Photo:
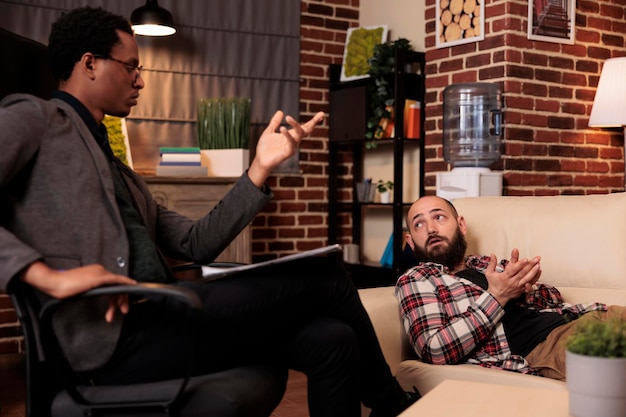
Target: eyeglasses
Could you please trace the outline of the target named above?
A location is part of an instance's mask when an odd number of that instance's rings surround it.
[[[141,76],[141,72],[143,68],[143,66],[139,65],[137,65],[126,62],[110,57],[102,55],[94,55],[95,58],[103,59],[108,60],[114,61],[121,64],[125,66],[129,74],[136,72],[137,76]]]

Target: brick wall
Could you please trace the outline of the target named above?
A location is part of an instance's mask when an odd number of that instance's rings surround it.
[[[527,40],[527,0],[488,0],[485,4],[485,41],[439,49],[435,48],[435,0],[426,0],[427,37],[426,41],[427,83],[426,134],[426,184],[428,193],[435,194],[435,172],[449,169],[443,158],[442,137],[442,92],[447,84],[459,82],[493,82],[499,84],[505,98],[505,152],[496,169],[504,170],[504,193],[508,195],[539,195],[608,193],[624,190],[624,153],[623,134],[620,129],[605,130],[587,128],[587,124],[602,64],[607,58],[626,55],[626,5],[623,0],[576,1],[576,29],[574,45]]]
[[[18,320],[9,298],[6,294],[0,293],[0,354],[9,353],[14,353],[23,351],[23,346],[22,342],[21,331]]]

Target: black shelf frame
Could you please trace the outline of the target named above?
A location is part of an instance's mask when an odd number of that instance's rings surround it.
[[[352,214],[352,242],[362,245],[364,234],[362,227],[364,207],[391,207],[393,226],[393,266],[384,276],[393,276],[402,272],[405,267],[402,256],[404,236],[404,212],[406,207],[412,203],[403,200],[403,155],[408,142],[414,143],[418,140],[419,154],[419,197],[424,195],[425,136],[424,132],[425,118],[425,53],[401,50],[396,52],[396,69],[393,75],[394,97],[394,113],[396,136],[392,138],[377,140],[378,146],[391,146],[393,155],[393,202],[389,204],[358,202],[353,190],[353,202],[338,202],[340,166],[340,152],[351,152],[353,157],[352,187],[354,191],[357,181],[363,180],[363,172],[365,145],[369,140],[365,138],[366,123],[371,113],[369,97],[369,85],[372,81],[368,79],[346,82],[339,82],[340,65],[330,65],[330,129],[329,152],[329,208],[328,233],[329,243],[339,243],[340,214],[348,212]],[[420,138],[403,138],[404,114],[404,105],[407,98],[418,100],[421,104]]]

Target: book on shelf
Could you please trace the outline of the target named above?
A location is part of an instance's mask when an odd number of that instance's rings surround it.
[[[196,153],[161,153],[161,162],[196,162],[200,164],[201,160],[201,153],[200,152]]]
[[[277,258],[262,262],[249,264],[241,264],[234,266],[228,266],[224,267],[205,265],[201,266],[202,272],[202,276],[204,280],[213,280],[223,278],[240,272],[247,271],[271,265],[274,265],[314,256],[319,256],[340,251],[342,247],[338,244],[335,244],[327,246]]]
[[[391,138],[394,136],[395,126],[394,114],[394,110],[393,106],[388,105],[386,108],[390,115],[389,117],[382,117],[379,122],[379,126],[380,128],[377,132],[376,139],[380,139]]]
[[[421,104],[419,101],[411,99],[406,99],[404,109],[404,137],[411,139],[419,139],[421,136]]]
[[[199,165],[162,165],[160,164],[156,166],[156,176],[187,176],[208,177],[208,167]]]
[[[160,161],[156,168],[156,176],[208,176],[208,167],[202,166],[200,148],[196,147],[159,147],[160,155]]]
[[[159,151],[161,155],[165,153],[200,153],[200,148],[198,147],[161,147],[160,146]]]
[[[158,165],[165,166],[202,166],[201,161],[167,161],[161,160],[162,161]]]
[[[394,234],[392,232],[391,235],[387,243],[382,256],[381,257],[380,262],[381,266],[386,267],[392,267],[393,265],[393,238]]]

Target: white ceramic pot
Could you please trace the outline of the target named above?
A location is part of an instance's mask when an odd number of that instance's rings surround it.
[[[569,403],[571,415],[575,417],[626,417],[626,358],[606,358],[581,355],[566,351],[566,360],[567,384],[569,392]]]
[[[384,192],[380,192],[380,202],[385,204],[390,203],[390,198],[391,194],[390,191],[386,191]]]
[[[202,165],[208,167],[208,177],[239,177],[249,166],[249,149],[201,149],[201,155]]]

